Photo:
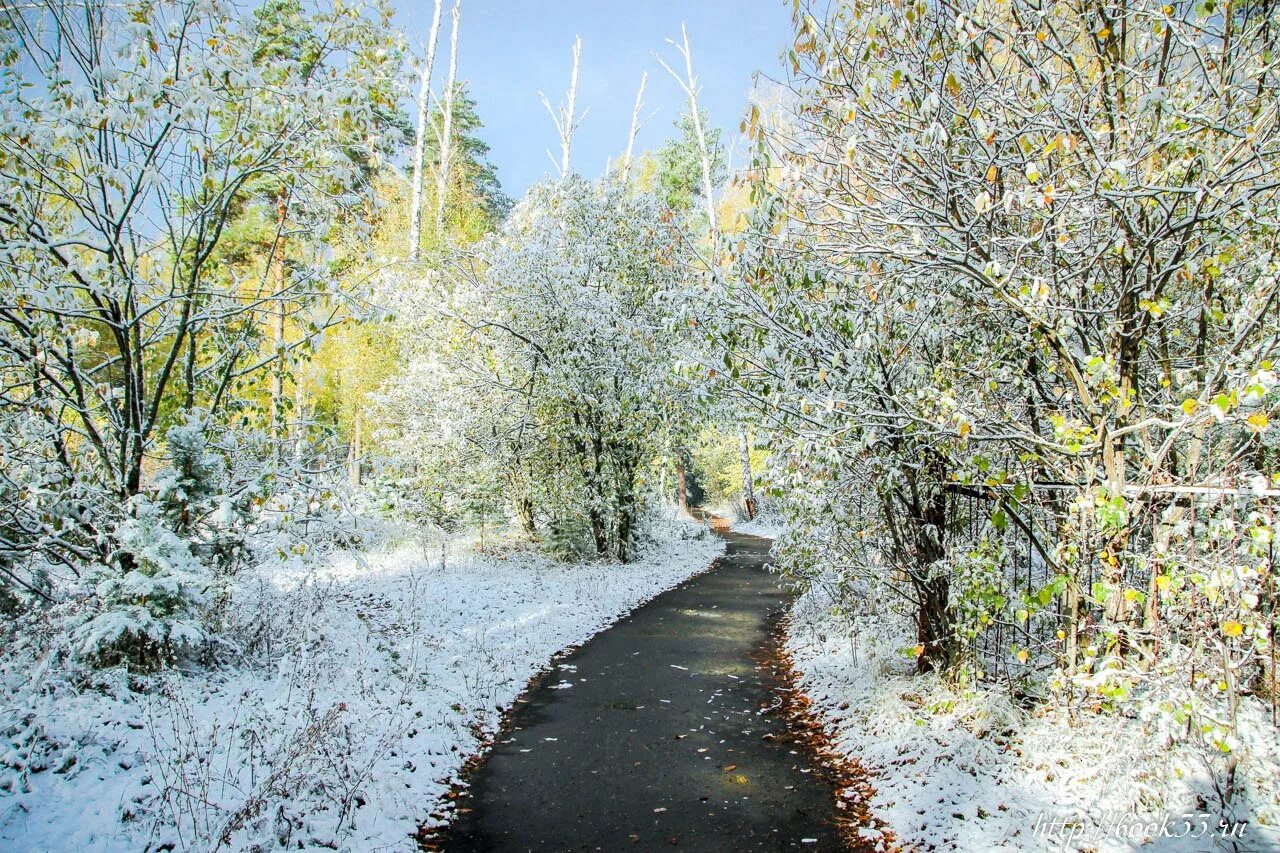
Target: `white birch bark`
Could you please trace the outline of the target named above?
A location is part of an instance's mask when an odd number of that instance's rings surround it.
[[[577,36],[572,50],[573,60],[570,84],[567,96],[567,103],[554,110],[545,94],[539,93],[543,103],[556,127],[561,151],[560,159],[558,163],[548,150],[548,156],[552,160],[553,166],[557,166],[561,179],[570,173],[572,138],[585,113],[581,116],[576,116],[576,93],[578,81],[581,50],[581,39]]]
[[[438,146],[440,161],[437,173],[436,216],[436,232],[438,236],[444,233],[444,218],[453,149],[453,118],[457,63],[457,50],[461,0],[455,0],[452,12],[449,70],[443,97],[443,115],[438,137]]]
[[[413,164],[409,237],[409,258],[412,263],[420,259],[422,193],[424,179],[423,175],[426,137],[430,102],[430,86],[440,23],[442,0],[436,0],[428,39],[425,63],[422,70],[418,100],[418,111]]]

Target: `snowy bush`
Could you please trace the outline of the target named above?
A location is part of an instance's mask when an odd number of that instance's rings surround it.
[[[151,671],[173,661],[178,654],[196,651],[209,639],[209,611],[217,601],[216,588],[247,556],[246,540],[257,484],[230,482],[224,457],[211,442],[206,415],[196,410],[166,433],[171,465],[156,476],[153,492],[135,497],[114,534],[117,549],[110,564],[97,568],[95,589],[98,612],[74,630],[72,637],[77,654],[101,666],[125,665],[140,671]]]
[[[95,587],[102,611],[74,631],[73,637],[78,653],[104,667],[125,664],[143,671],[153,670],[173,660],[177,652],[198,647],[207,637],[197,610],[208,604],[212,577],[206,565],[193,553],[191,543],[174,532],[153,503],[139,501],[135,517],[126,521],[118,531],[121,564],[128,567],[119,573],[114,567],[101,570],[105,576]]]

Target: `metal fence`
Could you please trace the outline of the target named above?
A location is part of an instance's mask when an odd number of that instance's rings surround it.
[[[948,551],[954,554],[978,548],[985,539],[999,538],[1004,556],[1000,571],[988,579],[1006,601],[993,615],[992,622],[967,644],[970,658],[984,681],[1027,681],[1057,665],[1065,657],[1066,633],[1071,630],[1069,590],[1053,591],[1047,602],[1037,601],[1033,607],[1023,603],[1053,584],[1060,570],[1069,572],[1077,592],[1075,606],[1077,637],[1088,643],[1104,616],[1104,604],[1093,597],[1094,586],[1110,568],[1112,582],[1119,587],[1113,594],[1132,589],[1136,594],[1120,608],[1121,622],[1140,629],[1150,595],[1154,592],[1152,552],[1156,526],[1163,511],[1175,502],[1183,505],[1192,540],[1201,542],[1211,524],[1225,525],[1238,532],[1251,512],[1261,511],[1273,518],[1280,491],[1242,489],[1229,486],[1171,487],[1128,490],[1130,497],[1141,497],[1147,506],[1119,537],[1094,529],[1072,531],[1079,548],[1069,565],[1056,567],[1039,552],[1034,539],[1053,555],[1069,499],[1077,494],[1075,487],[1045,486],[1034,489],[1030,499],[1022,502],[1021,522],[997,531],[991,521],[999,505],[995,499],[973,494],[955,494],[949,504]],[[1124,549],[1110,555],[1118,561],[1115,567],[1105,566],[1107,544],[1122,540]],[[1020,610],[1027,610],[1029,618],[1018,619]],[[1028,650],[1023,660],[1014,649]]]

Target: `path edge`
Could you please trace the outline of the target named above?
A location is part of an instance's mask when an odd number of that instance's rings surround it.
[[[473,724],[473,733],[476,737],[477,747],[466,759],[457,771],[446,781],[447,789],[434,803],[435,809],[425,816],[412,837],[420,851],[442,851],[456,817],[466,812],[473,780],[487,760],[494,746],[512,732],[512,718],[514,709],[528,701],[529,695],[544,685],[545,681],[556,672],[557,664],[606,631],[632,616],[635,612],[661,595],[681,587],[713,570],[724,557],[723,549],[705,565],[671,586],[656,591],[651,595],[638,601],[630,608],[580,642],[563,647],[553,654],[540,669],[531,676],[515,699],[501,710],[500,720],[493,730],[486,729],[479,724]],[[427,825],[430,820],[439,821],[434,825]]]

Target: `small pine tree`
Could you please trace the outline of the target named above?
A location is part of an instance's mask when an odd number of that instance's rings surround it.
[[[234,497],[227,495],[228,471],[224,458],[211,447],[205,413],[194,411],[166,434],[172,464],[157,476],[154,490],[131,501],[129,515],[115,533],[119,546],[114,566],[102,568],[96,591],[101,610],[74,633],[79,653],[98,666],[126,665],[138,671],[153,671],[172,662],[178,654],[201,647],[209,637],[204,618],[217,597],[212,594],[220,579],[233,572],[246,551],[245,538],[257,490],[247,487],[238,489]]]

